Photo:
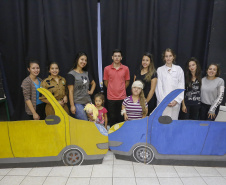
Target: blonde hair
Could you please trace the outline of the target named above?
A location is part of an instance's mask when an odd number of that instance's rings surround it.
[[[140,104],[142,108],[142,114],[144,117],[147,113],[146,109],[145,98],[143,90],[141,90],[139,97]]]
[[[93,114],[93,119],[96,120],[99,113],[98,110],[94,105],[94,104],[89,103],[87,104],[86,105],[84,109],[86,112],[89,112],[90,108],[93,112],[92,111]]]

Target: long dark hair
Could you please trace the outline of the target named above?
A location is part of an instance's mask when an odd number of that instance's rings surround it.
[[[192,60],[193,61],[196,63],[196,69],[195,76],[198,81],[201,87],[201,69],[199,61],[194,57],[192,57],[186,62],[185,75],[185,86],[187,87],[191,87],[192,77],[192,75],[189,69],[189,64]]]
[[[156,72],[155,65],[154,67],[153,55],[151,53],[147,52],[143,54],[142,58],[142,60],[144,56],[147,56],[150,60],[150,64],[148,68],[148,72],[146,74],[144,79],[148,82],[152,81],[151,80],[152,75]],[[142,71],[143,68],[142,63],[140,68]]]
[[[76,69],[77,67],[78,61],[80,57],[85,56],[87,57],[87,62],[86,66],[81,70],[88,71],[88,57],[86,53],[84,52],[78,52],[76,55],[74,64],[73,65],[72,70]]]

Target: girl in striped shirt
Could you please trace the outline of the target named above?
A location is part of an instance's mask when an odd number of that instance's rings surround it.
[[[132,95],[125,98],[122,104],[122,109],[121,113],[124,117],[125,122],[127,120],[129,120],[140,119],[146,117],[146,116],[148,112],[148,106],[144,96],[143,89],[143,83],[140,81],[134,81],[132,85]]]

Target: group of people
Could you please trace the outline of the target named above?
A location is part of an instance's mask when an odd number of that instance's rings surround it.
[[[110,126],[121,121],[126,120],[140,119],[150,114],[161,101],[172,91],[176,89],[185,89],[185,92],[177,96],[164,110],[163,115],[170,116],[173,120],[177,120],[181,108],[183,115],[183,119],[206,120],[214,120],[219,110],[219,106],[222,101],[224,94],[224,80],[219,77],[220,73],[219,65],[215,64],[210,64],[207,69],[205,77],[202,78],[202,73],[200,65],[197,59],[193,57],[186,62],[185,75],[182,68],[175,64],[176,56],[172,49],[167,48],[163,53],[162,58],[165,64],[156,70],[155,68],[152,54],[147,52],[142,57],[140,68],[135,74],[131,88],[131,95],[127,97],[126,90],[130,83],[130,75],[129,68],[121,63],[122,59],[122,52],[117,49],[112,52],[112,64],[104,68],[104,84],[107,88],[107,100],[108,110],[104,107],[105,99],[103,93],[97,93],[94,97],[94,103],[99,112],[98,119],[95,121],[107,128],[108,122],[107,111],[109,116],[109,122]],[[42,80],[38,77],[40,70],[38,61],[32,59],[28,65],[28,70],[30,74],[22,83],[22,87],[24,96],[26,113],[29,115],[30,119],[45,119],[45,116],[54,115],[54,109],[45,97],[36,90],[40,87],[48,89],[68,114],[71,112],[75,118],[85,120],[92,120],[91,116],[86,114],[84,108],[87,103],[92,103],[91,96],[95,90],[96,84],[94,80],[88,71],[87,55],[83,52],[79,52],[76,56],[74,65],[65,78],[59,76],[59,65],[55,62],[49,63],[49,75],[46,79]]]

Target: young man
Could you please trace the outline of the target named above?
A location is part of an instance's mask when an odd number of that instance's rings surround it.
[[[127,97],[126,93],[126,89],[128,86],[130,81],[130,77],[129,68],[126,66],[121,64],[122,56],[122,52],[117,49],[113,51],[113,53],[112,57],[113,63],[110,65],[105,67],[104,72],[104,83],[107,88],[108,109],[110,121],[110,126],[123,121],[123,117],[121,115],[121,108],[123,100]]]

